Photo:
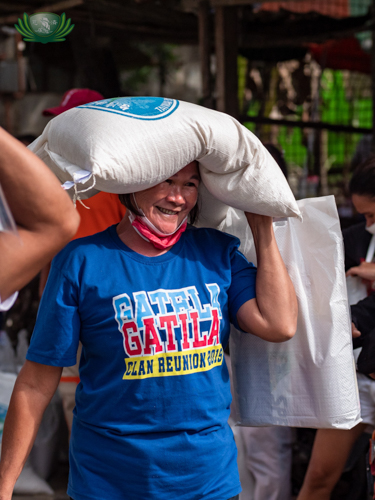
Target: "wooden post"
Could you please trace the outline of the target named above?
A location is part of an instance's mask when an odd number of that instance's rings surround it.
[[[210,13],[210,6],[208,0],[201,0],[199,3],[198,15],[199,27],[199,41],[200,61],[202,84],[202,105],[209,108],[214,108],[213,101],[213,78],[211,72],[211,58],[212,36]]]
[[[238,46],[237,33],[237,7],[216,7],[215,24],[216,65],[216,78],[217,110],[225,112],[237,118],[238,116],[238,87],[237,64],[237,50]]]

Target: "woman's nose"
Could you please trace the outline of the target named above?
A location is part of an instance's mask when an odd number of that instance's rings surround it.
[[[179,188],[174,186],[169,192],[167,196],[167,200],[176,203],[184,203],[184,198],[180,189]]]

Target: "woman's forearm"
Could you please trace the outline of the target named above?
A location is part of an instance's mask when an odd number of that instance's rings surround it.
[[[46,366],[26,361],[16,382],[5,420],[3,432],[0,467],[0,500],[11,500],[14,486],[33,445],[43,414],[53,395],[58,385],[61,373],[61,368]]]
[[[280,341],[287,340],[293,336],[296,330],[298,307],[294,288],[278,249],[272,225],[272,219],[269,217],[245,213],[252,231],[257,254],[256,307],[252,306],[252,310],[244,324],[244,314],[241,315],[242,324],[247,327],[247,331],[271,341]],[[241,311],[246,314],[246,310]]]

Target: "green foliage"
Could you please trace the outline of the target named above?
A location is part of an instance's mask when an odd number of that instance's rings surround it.
[[[327,69],[322,72],[320,85],[319,100],[319,121],[334,124],[368,128],[372,128],[372,105],[370,76],[353,72]],[[296,106],[290,126],[279,126],[277,134],[277,144],[283,149],[287,164],[292,165],[306,166],[308,160],[307,141],[307,135],[315,132],[293,127],[293,120],[303,120],[303,106]],[[351,134],[328,131],[324,138],[324,149],[326,168],[333,166],[341,169],[344,165],[348,165],[355,152],[357,144],[361,137],[361,134]],[[248,116],[258,116],[261,106],[260,99],[251,99],[247,112]],[[249,122],[244,125],[252,131],[261,130],[262,134],[269,130],[264,126],[257,126],[253,123]],[[243,82],[244,77],[241,73],[239,83]],[[267,109],[267,105],[262,108]]]
[[[367,97],[362,97],[360,92],[348,88],[348,84],[344,77],[344,71],[327,69],[323,72],[322,79],[321,102],[320,115],[323,122],[361,127],[372,128],[372,99]],[[358,139],[357,138],[349,142],[347,134],[328,131],[328,157],[334,157],[333,165],[338,166],[342,166],[350,160],[354,154]]]

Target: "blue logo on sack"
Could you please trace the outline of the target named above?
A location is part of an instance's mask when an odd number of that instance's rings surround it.
[[[119,98],[114,98],[97,101],[79,106],[79,108],[87,108],[114,113],[141,120],[156,120],[164,118],[170,115],[178,108],[179,104],[178,100],[157,97],[121,97]]]

